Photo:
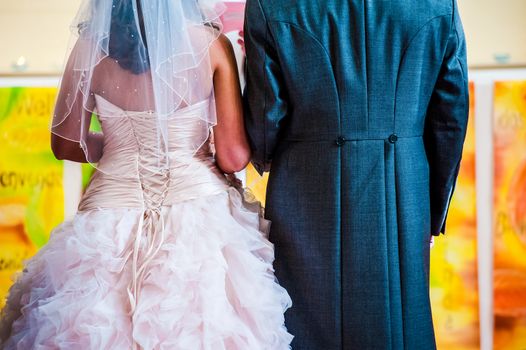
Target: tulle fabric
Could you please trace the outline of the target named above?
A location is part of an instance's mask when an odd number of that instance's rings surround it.
[[[209,52],[210,47],[222,31],[221,15],[225,12],[225,5],[220,0],[82,0],[79,10],[71,25],[71,38],[64,72],[51,125],[51,132],[58,137],[79,143],[89,163],[108,175],[123,176],[113,168],[99,169],[98,164],[98,152],[90,146],[90,127],[93,114],[99,114],[94,99],[96,94],[114,102],[123,109],[128,111],[153,112],[157,122],[150,127],[156,132],[155,152],[156,158],[150,167],[158,172],[164,171],[169,165],[167,161],[167,146],[171,141],[167,124],[175,122],[172,115],[178,110],[205,100],[214,99],[213,78]],[[210,103],[210,111],[199,116],[201,127],[199,137],[193,140],[191,151],[197,151],[208,139],[210,130],[217,122],[215,103]]]
[[[0,348],[7,349],[129,349],[136,345],[143,349],[269,350],[288,349],[292,338],[284,326],[284,311],[292,305],[288,294],[275,280],[272,269],[273,246],[265,237],[267,223],[259,216],[259,203],[248,203],[237,189],[231,187],[226,191],[214,196],[185,201],[163,208],[166,236],[160,251],[149,266],[135,311],[131,317],[126,287],[130,279],[131,270],[122,253],[136,229],[143,211],[138,209],[102,209],[78,213],[73,220],[65,222],[54,231],[48,244],[28,264],[11,291],[7,306],[3,311],[0,324]]]

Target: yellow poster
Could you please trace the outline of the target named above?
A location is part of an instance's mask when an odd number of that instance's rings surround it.
[[[493,121],[494,131],[494,256],[494,350],[514,349],[521,350],[526,349],[526,81],[511,82],[499,82],[495,83],[494,117]]]
[[[14,274],[22,268],[23,261],[36,253],[37,249],[47,242],[51,229],[63,220],[64,200],[62,180],[63,172],[62,162],[55,160],[50,148],[49,122],[55,100],[56,88],[0,88],[0,309],[4,304],[7,291],[11,285]]]
[[[448,216],[448,231],[447,236],[437,238],[431,256],[431,297],[437,344],[438,349],[457,350],[479,349],[479,327],[477,265],[476,217],[475,154],[475,136],[473,106],[474,88],[471,84],[471,113],[462,164],[450,212]],[[254,194],[256,198],[264,203],[268,174],[260,177],[251,165],[247,170],[247,185]]]

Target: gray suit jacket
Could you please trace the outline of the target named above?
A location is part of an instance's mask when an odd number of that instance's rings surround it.
[[[271,239],[276,245],[276,275],[292,296],[294,306],[287,314],[287,326],[296,337],[294,347],[301,350],[318,349],[430,349],[435,347],[428,292],[429,256],[429,234],[444,232],[448,208],[458,172],[466,129],[469,104],[465,40],[455,0],[415,0],[383,1],[333,0],[247,0],[245,39],[247,55],[246,124],[254,155],[253,163],[259,171],[270,170],[266,214],[272,222]]]

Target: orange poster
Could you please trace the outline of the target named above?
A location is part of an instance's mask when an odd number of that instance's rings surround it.
[[[431,264],[430,285],[434,324],[438,349],[459,350],[479,349],[479,308],[477,270],[477,230],[475,158],[475,127],[474,104],[474,85],[470,83],[470,112],[468,128],[459,175],[447,220],[447,235],[435,238],[435,245],[431,251]]]
[[[521,350],[526,349],[526,81],[510,81],[495,83],[494,117],[493,122],[494,134],[494,234],[494,350],[514,349]]]

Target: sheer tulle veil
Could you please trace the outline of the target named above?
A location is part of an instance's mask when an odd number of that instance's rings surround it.
[[[196,152],[208,139],[211,127],[217,124],[213,94],[213,78],[209,54],[209,47],[222,31],[220,17],[226,7],[221,1],[213,0],[84,0],[71,26],[72,37],[51,127],[52,133],[63,138],[80,143],[88,160],[93,160],[87,142],[92,114],[97,114],[96,97],[106,99],[120,108],[124,112],[110,117],[120,118],[129,116],[129,112],[147,114],[156,121],[152,124],[158,134],[158,141],[154,151],[158,158],[153,171],[165,171],[168,167],[167,145],[169,141],[168,127],[179,122],[180,110],[197,103],[209,101],[209,112],[199,117],[199,136],[194,138],[195,144],[190,147],[190,152]],[[111,174],[113,169],[109,166],[99,170]]]

